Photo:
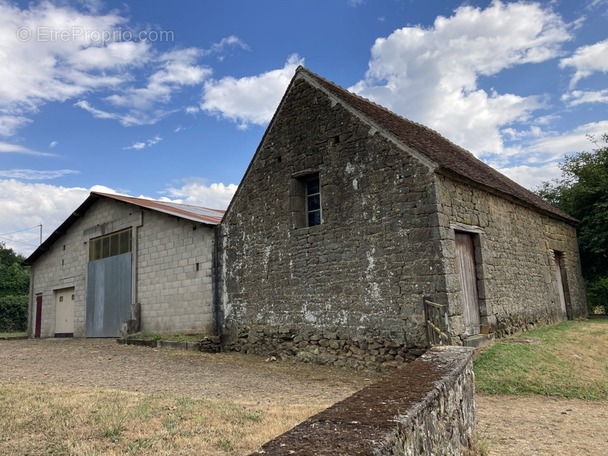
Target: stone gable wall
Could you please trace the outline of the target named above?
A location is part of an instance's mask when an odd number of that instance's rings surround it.
[[[442,271],[440,243],[433,240],[439,237],[432,173],[426,165],[398,148],[342,107],[304,81],[298,81],[287,96],[276,119],[270,127],[222,225],[223,301],[226,343],[231,348],[259,353],[272,353],[354,365],[370,363],[381,355],[383,362],[402,362],[408,348],[424,346],[422,296],[435,293]],[[293,212],[297,199],[291,197],[290,190],[299,172],[316,169],[320,175],[323,218],[322,225],[308,228],[294,228]]]

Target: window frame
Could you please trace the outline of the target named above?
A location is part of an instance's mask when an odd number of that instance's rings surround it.
[[[117,231],[101,236],[89,239],[89,262],[107,258],[131,252],[132,250],[132,228],[131,227]]]

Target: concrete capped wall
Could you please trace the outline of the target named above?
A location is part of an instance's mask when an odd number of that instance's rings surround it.
[[[212,259],[214,244],[214,229],[208,226],[148,210],[143,210],[139,207],[105,198],[101,198],[56,241],[32,266],[32,289],[29,331],[32,337],[34,329],[36,296],[41,294],[43,298],[41,337],[53,337],[55,330],[55,290],[73,287],[75,296],[74,315],[74,337],[85,337],[88,248],[88,239],[131,227],[137,237],[133,243],[136,261],[138,299],[142,308],[142,331],[160,331],[203,332],[213,328],[212,302]]]

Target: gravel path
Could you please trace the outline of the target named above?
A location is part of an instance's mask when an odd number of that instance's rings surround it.
[[[267,362],[261,357],[234,353],[207,354],[194,351],[159,349],[117,344],[115,340],[105,339],[44,339],[30,340],[0,341],[0,382],[29,382],[67,386],[96,387],[180,396],[213,398],[255,403],[275,403],[293,399],[294,395],[299,397],[298,403],[304,403],[310,400],[332,403],[346,397],[377,378],[374,374],[364,374],[325,366],[279,362]]]
[[[86,339],[46,339],[34,340],[0,341],[0,383],[36,383],[68,386],[95,387],[199,398],[213,398],[253,404],[268,403],[335,403],[377,379],[378,375],[322,366],[281,362],[267,362],[261,357],[231,353],[212,354],[121,345],[112,340]],[[608,455],[608,403],[538,397],[493,396],[477,395],[477,431],[490,455]]]

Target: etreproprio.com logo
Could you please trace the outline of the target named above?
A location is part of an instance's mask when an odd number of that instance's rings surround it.
[[[78,26],[74,26],[67,28],[56,28],[48,26],[24,27],[17,29],[16,34],[19,41],[24,42],[34,41],[39,42],[63,42],[80,41],[91,43],[103,44],[113,42],[126,42],[130,41],[137,42],[141,41],[156,42],[174,42],[174,32],[166,30],[153,30],[137,31],[117,29],[113,30],[89,30],[83,27]]]

